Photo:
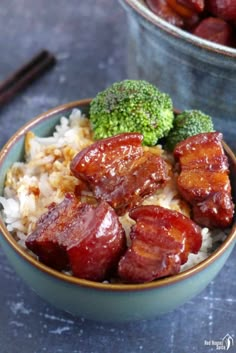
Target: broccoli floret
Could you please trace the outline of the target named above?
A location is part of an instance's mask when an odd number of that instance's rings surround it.
[[[213,125],[212,118],[204,113],[198,110],[187,110],[175,116],[173,123],[173,127],[170,131],[166,139],[166,145],[169,150],[172,151],[178,142],[184,140],[188,137],[201,133],[214,131],[214,127]]]
[[[159,139],[167,135],[172,127],[172,123],[174,118],[172,101],[169,95],[161,92],[153,85],[143,80],[125,80],[113,84],[105,90],[99,93],[92,101],[90,107],[90,118],[95,139],[100,139],[125,132],[137,132],[142,133],[144,137],[143,144],[148,145],[155,145]]]

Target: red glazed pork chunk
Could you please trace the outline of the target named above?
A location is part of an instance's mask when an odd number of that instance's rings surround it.
[[[138,133],[125,133],[98,141],[93,144],[76,155],[71,164],[71,170],[74,175],[86,183],[88,188],[92,191],[97,200],[104,200],[110,204],[116,211],[118,215],[124,214],[126,210],[140,203],[144,197],[149,195],[164,185],[168,178],[168,165],[159,155],[144,151],[142,147],[143,136]]]
[[[74,275],[81,278],[97,281],[102,281],[110,276],[120,257],[126,248],[126,239],[124,231],[115,212],[106,202],[102,202],[97,206],[80,203],[76,197],[72,194],[67,194],[65,198],[60,204],[51,206],[48,212],[39,219],[36,229],[27,237],[26,244],[28,248],[38,255],[40,261],[58,270],[66,270],[71,269]]]
[[[135,220],[136,224],[132,227],[130,236],[131,240],[131,245],[119,262],[119,275],[122,280],[133,283],[140,283],[175,274],[180,271],[180,266],[187,261],[189,253],[198,253],[202,243],[201,228],[188,218],[178,212],[170,210],[157,206],[140,206],[131,210],[129,214],[131,218]]]
[[[166,21],[191,33],[197,36],[219,44],[234,47],[236,47],[235,35],[236,27],[236,0],[146,0],[147,5],[153,12]]]
[[[174,151],[174,155],[180,166],[180,174],[178,178],[178,186],[180,194],[193,206],[193,218],[198,224],[212,228],[215,227],[224,228],[230,225],[233,219],[234,207],[231,195],[231,188],[229,176],[229,170],[227,157],[224,152],[222,144],[222,134],[217,132],[204,133],[190,137],[178,144]]]

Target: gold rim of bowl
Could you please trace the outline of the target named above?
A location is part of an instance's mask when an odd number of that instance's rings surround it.
[[[189,278],[193,275],[208,268],[208,266],[215,262],[232,244],[236,238],[236,223],[234,223],[230,233],[225,240],[209,257],[193,267],[192,268],[172,276],[146,283],[140,284],[101,283],[74,277],[55,270],[41,263],[20,246],[8,230],[2,219],[0,217],[0,232],[7,242],[16,253],[31,265],[42,272],[59,280],[75,285],[106,291],[141,291],[151,289],[155,289],[174,284]],[[8,153],[11,148],[20,138],[24,136],[26,132],[37,125],[41,122],[48,119],[52,116],[58,114],[62,115],[65,111],[87,105],[90,103],[91,99],[82,99],[84,100],[75,101],[61,105],[39,115],[21,127],[7,142],[0,152],[0,169]],[[236,157],[228,145],[224,141],[224,147],[227,153],[232,160],[236,167]]]

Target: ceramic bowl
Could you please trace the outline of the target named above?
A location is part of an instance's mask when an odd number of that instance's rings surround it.
[[[152,318],[176,308],[203,290],[221,269],[232,251],[235,241],[236,225],[234,224],[229,235],[222,245],[207,259],[193,268],[176,275],[146,284],[110,284],[98,283],[69,276],[50,268],[39,262],[20,246],[8,231],[0,216],[0,244],[15,270],[35,292],[47,301],[61,309],[84,318],[102,321],[119,321],[145,319]],[[30,130],[41,137],[51,135],[54,127],[59,121],[61,116],[68,116],[73,108],[79,108],[87,115],[89,110],[89,99],[66,104],[40,115],[18,130],[0,152],[0,195],[2,195],[6,173],[10,166],[15,162],[23,159],[25,133]],[[236,159],[229,147],[225,145],[225,149],[229,157],[231,169],[231,175],[234,188],[234,200],[236,200]]]
[[[199,109],[209,114],[215,118],[236,121],[236,49],[220,45],[200,38],[176,27],[168,23],[153,13],[145,4],[144,0],[119,0],[126,12],[128,29],[127,31],[128,47],[127,74],[129,78],[138,79],[144,79],[156,85],[160,90],[170,94],[173,100],[175,107],[182,110],[187,109]]]

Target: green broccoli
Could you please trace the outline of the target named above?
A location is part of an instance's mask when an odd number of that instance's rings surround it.
[[[90,118],[95,139],[100,139],[125,132],[137,132],[142,133],[144,137],[143,144],[148,145],[155,145],[159,139],[167,135],[172,126],[174,117],[173,110],[172,101],[169,95],[161,92],[153,85],[143,80],[125,80],[112,84],[109,88],[99,93],[92,101],[90,107]]]
[[[173,123],[173,127],[170,131],[166,139],[166,145],[169,150],[172,151],[178,142],[184,140],[188,137],[201,133],[214,131],[214,127],[213,125],[212,118],[204,113],[198,110],[187,110],[175,116]]]

